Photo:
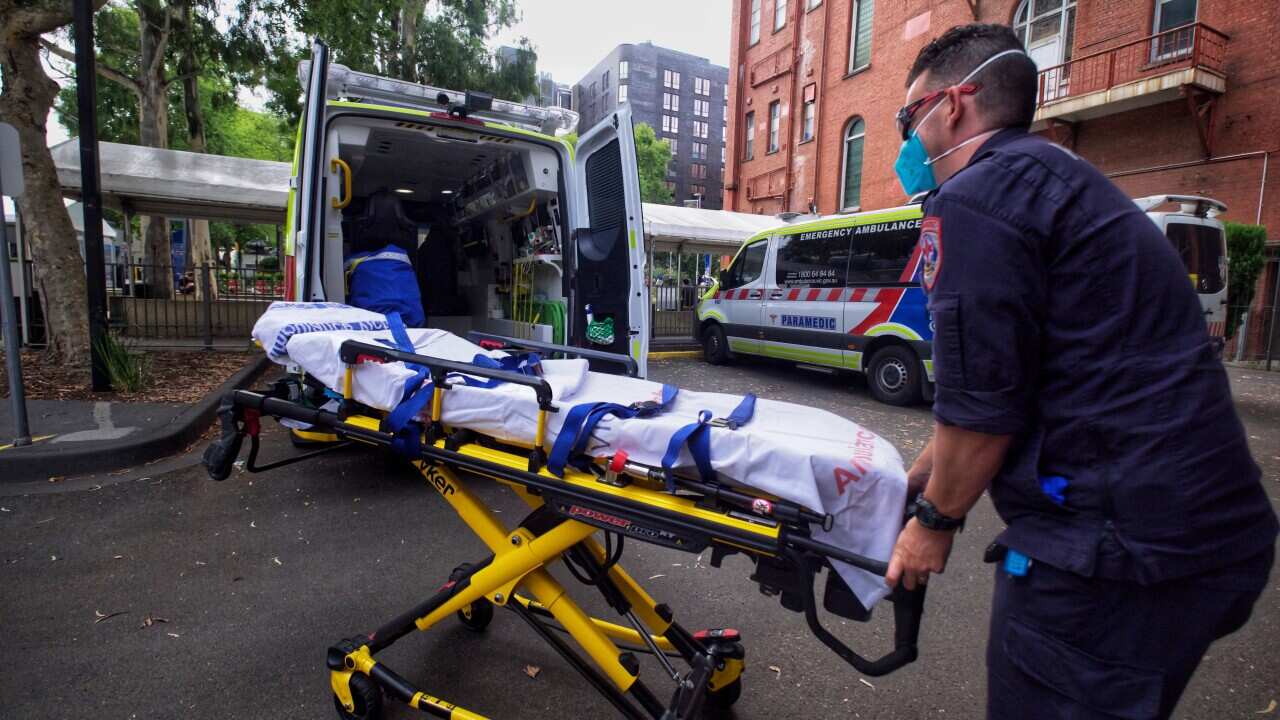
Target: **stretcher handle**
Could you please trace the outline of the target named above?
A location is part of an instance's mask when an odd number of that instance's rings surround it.
[[[625,368],[626,375],[630,377],[638,377],[639,367],[637,361],[630,356],[581,347],[562,345],[527,339],[514,338],[472,330],[466,337],[470,342],[483,345],[482,340],[499,341],[508,347],[562,353],[567,356],[620,364]]]
[[[432,371],[433,382],[440,386],[448,373],[455,372],[530,387],[535,391],[539,405],[543,409],[551,409],[552,393],[551,386],[545,379],[509,371],[482,367],[474,364],[414,354],[348,339],[340,347],[340,358],[343,363],[354,364],[366,359],[387,362],[401,362],[427,367]]]
[[[894,650],[872,661],[861,656],[822,626],[817,613],[817,602],[813,588],[812,575],[808,575],[811,581],[803,583],[804,611],[807,625],[818,639],[860,673],[873,677],[886,675],[916,660],[918,656],[918,639],[924,608],[926,586],[920,585],[914,590],[907,590],[901,586],[895,589],[888,599],[894,605]],[[803,558],[796,558],[797,562],[804,562]]]

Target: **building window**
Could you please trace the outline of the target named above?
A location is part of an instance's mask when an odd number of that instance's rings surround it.
[[[673,181],[667,180],[669,181],[663,181],[667,189],[674,194],[676,190],[676,183]]]
[[[667,93],[663,92],[663,109],[672,112],[679,112],[679,94]]]
[[[745,130],[743,160],[749,160],[753,159],[754,153],[754,137],[755,133],[754,112],[748,112],[745,117],[744,122]]]
[[[619,104],[626,103],[628,98],[628,85],[619,85],[617,90],[618,102]]]
[[[775,0],[775,8],[774,29],[775,33],[786,25],[786,19],[788,3],[787,0]]]
[[[751,0],[750,19],[749,44],[754,45],[760,40],[761,0]]]
[[[663,70],[663,83],[664,87],[677,90],[680,89],[680,72],[669,70]]]
[[[700,179],[705,179],[707,176],[707,166],[702,163],[691,163],[691,176]]]
[[[607,94],[610,86],[610,72],[606,70],[603,74],[601,83],[602,87],[601,88],[602,92]]]
[[[1162,34],[1166,32],[1195,22],[1197,15],[1197,0],[1156,0],[1153,21],[1153,34],[1160,34],[1153,43],[1153,61],[1163,61],[1191,53],[1194,35],[1190,31]]]
[[[863,119],[854,117],[847,126],[844,137],[844,149],[841,209],[845,211],[860,208],[860,198],[865,126]]]
[[[807,0],[806,10],[813,10],[821,5],[822,0]]]
[[[707,159],[707,143],[693,142],[691,158],[705,160]]]
[[[709,135],[709,123],[698,121],[693,121],[693,135],[696,137],[706,139]]]
[[[692,184],[690,187],[690,196],[699,196],[699,199],[705,199],[705,186],[700,184]]]
[[[773,101],[769,107],[769,119],[768,130],[767,153],[772,153],[778,151],[779,146],[780,106],[780,101]]]
[[[627,80],[629,77],[629,62],[625,60],[619,62],[618,67],[618,77],[619,81]]]
[[[672,134],[678,134],[678,117],[675,116],[663,115],[662,126],[663,131]]]
[[[1044,0],[1023,0],[1015,14],[1014,30],[1027,49],[1028,54],[1042,71],[1071,60],[1076,10],[1076,0],[1068,0],[1051,3]],[[1056,85],[1061,78],[1049,78]],[[1157,14],[1161,3],[1157,1]]]
[[[856,0],[851,10],[850,42],[848,72],[853,72],[869,65],[871,57],[872,24],[874,9],[874,0]]]
[[[706,79],[695,76],[695,85],[694,92],[699,95],[708,96],[711,94],[711,80]]]
[[[811,100],[804,103],[803,108],[801,142],[806,142],[812,140],[814,136],[815,116],[816,101]]]
[[[722,166],[727,162],[726,155],[726,147],[722,144],[720,151],[720,162]]]
[[[677,138],[669,138],[668,140],[671,151],[671,156],[674,160],[678,154],[679,143]]]
[[[710,106],[709,101],[696,99],[694,101],[694,116],[709,117],[710,112],[709,110]]]

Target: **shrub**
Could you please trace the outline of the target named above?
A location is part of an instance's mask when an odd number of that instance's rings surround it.
[[[1240,316],[1252,302],[1258,277],[1263,267],[1267,232],[1264,226],[1226,222],[1225,227],[1229,259],[1228,272],[1228,315],[1226,323],[1226,337],[1233,337],[1240,322]]]
[[[101,337],[98,345],[99,353],[104,364],[104,368],[113,387],[116,391],[137,392],[144,388],[150,370],[150,358],[143,353],[133,351],[133,344],[121,340],[117,335],[109,333]]]

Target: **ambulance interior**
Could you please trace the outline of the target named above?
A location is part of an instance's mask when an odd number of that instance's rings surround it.
[[[329,298],[346,294],[342,267],[332,252],[340,246],[342,258],[395,245],[405,250],[412,261],[428,326],[460,334],[475,331],[560,343],[566,342],[566,288],[562,250],[568,240],[559,152],[547,145],[494,134],[479,125],[474,129],[375,118],[343,116],[330,122],[327,137],[323,280]],[[345,187],[346,167],[350,174],[350,192]]]

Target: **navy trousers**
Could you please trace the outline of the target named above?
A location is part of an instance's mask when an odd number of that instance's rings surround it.
[[[1275,550],[1270,548],[1244,563],[1197,576],[1145,586],[1127,582],[1084,577],[1036,562],[1025,577],[1012,577],[997,563],[993,608],[988,645],[988,720],[1052,719],[1057,720],[1143,720],[1168,718],[1210,643],[1243,627],[1267,581]]]

